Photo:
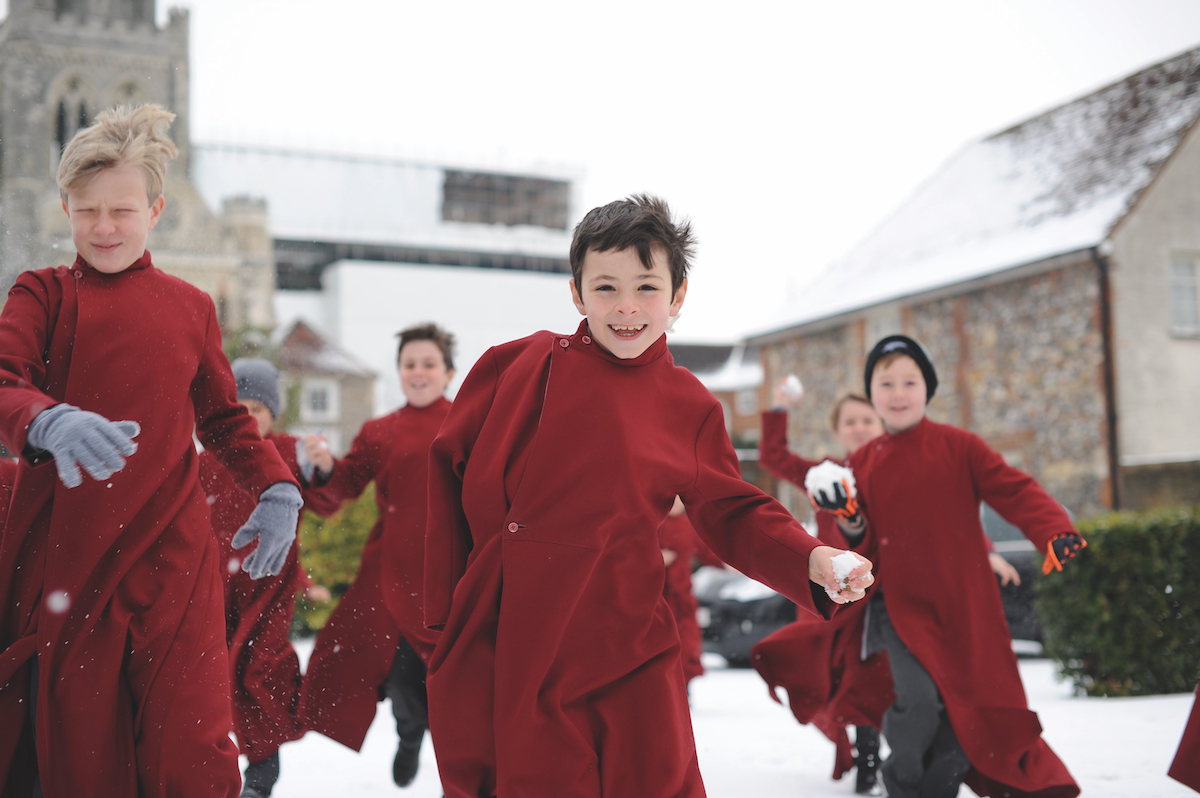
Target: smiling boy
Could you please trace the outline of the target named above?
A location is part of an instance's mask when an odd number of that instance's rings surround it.
[[[260,541],[243,566],[254,576],[271,574],[293,539],[301,496],[290,473],[240,404],[222,345],[214,306],[207,294],[154,268],[144,242],[163,211],[162,178],[175,149],[166,130],[173,115],[156,106],[108,111],[74,137],[63,153],[58,180],[78,256],[73,265],[21,273],[0,316],[0,441],[22,457],[0,551],[0,794],[135,798],[150,796],[237,796],[237,750],[229,738],[231,722],[221,583],[207,503],[199,482],[193,432],[259,501],[239,536]]]
[[[357,576],[317,637],[304,681],[299,716],[310,728],[359,751],[381,698],[389,697],[399,739],[393,763],[393,781],[402,788],[411,785],[418,771],[420,750],[428,725],[425,664],[433,653],[438,634],[425,627],[422,597],[428,473],[430,446],[452,404],[444,395],[454,375],[454,336],[432,322],[404,329],[398,336],[397,366],[406,405],[389,414],[365,423],[344,459],[334,459],[319,435],[306,438],[306,452],[326,482],[313,493],[335,507],[360,494],[374,479],[379,517],[364,547]]]
[[[663,334],[683,303],[693,245],[689,224],[674,223],[664,202],[640,195],[591,210],[577,226],[570,252],[572,300],[585,319],[572,336],[544,332],[488,350],[469,373],[431,450],[425,582],[426,622],[444,630],[429,666],[430,721],[447,798],[490,796],[635,796],[651,798],[704,795],[692,734],[676,622],[663,596],[664,564],[656,533],[679,495],[696,530],[721,559],[791,597],[805,611],[829,616],[834,608],[825,586],[836,586],[830,561],[840,551],[817,544],[781,506],[742,479],[718,402],[688,371],[674,366]],[[834,594],[839,604],[859,598],[871,581],[868,562],[861,561],[850,587]]]
[[[869,655],[886,649],[896,700],[883,716],[883,730],[892,750],[881,771],[891,798],[954,798],[964,780],[980,795],[1013,795],[1070,798],[1080,791],[1065,767],[1041,737],[1037,716],[1028,710],[998,591],[993,586],[978,506],[985,500],[1047,554],[1047,564],[1059,567],[1084,545],[1063,508],[1029,476],[1012,467],[971,432],[930,421],[924,412],[938,385],[936,371],[922,347],[910,337],[895,335],[882,339],[868,355],[864,377],[866,391],[887,432],[853,453],[848,462],[855,474],[861,511],[838,523],[851,541],[866,535],[858,549],[876,564],[878,584],[871,601],[849,611],[866,613],[863,650]],[[845,509],[845,496],[816,498],[823,510]]]

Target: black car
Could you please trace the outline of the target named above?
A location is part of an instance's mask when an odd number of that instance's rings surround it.
[[[750,667],[750,651],[758,641],[796,619],[796,607],[791,601],[764,585],[736,571],[705,566],[693,573],[693,590],[699,603],[698,618],[703,637],[703,651],[722,655],[731,667]],[[1041,641],[1042,635],[1033,606],[1034,594],[1033,585],[1039,569],[1036,549],[1016,527],[1006,521],[985,502],[981,507],[981,521],[995,548],[1018,571],[1021,585],[999,586],[1007,622],[1017,655],[1037,656],[1042,653]]]

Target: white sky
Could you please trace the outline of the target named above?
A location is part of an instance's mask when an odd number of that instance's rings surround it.
[[[548,162],[582,167],[584,210],[635,191],[657,192],[694,221],[702,245],[680,333],[728,338],[757,325],[793,291],[851,247],[964,143],[1200,43],[1200,3],[1190,0],[945,0],[741,3],[679,2],[397,2],[393,0],[183,0],[192,10],[192,126],[196,141],[224,140],[508,165]]]

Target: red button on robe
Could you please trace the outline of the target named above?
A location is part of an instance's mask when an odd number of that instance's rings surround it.
[[[423,408],[406,407],[364,424],[346,457],[337,461],[329,484],[313,490],[313,495],[334,505],[359,495],[374,478],[379,518],[365,545],[356,578],[319,634],[306,672],[301,702],[300,719],[310,728],[358,751],[375,716],[381,688],[389,674],[401,635],[422,659],[428,662],[439,634],[424,627],[423,577],[429,448],[452,404],[443,397]]]
[[[656,798],[704,795],[692,734],[675,620],[662,593],[664,569],[657,533],[678,493],[695,528],[721,559],[793,598],[805,612],[829,614],[834,605],[808,582],[808,558],[816,543],[777,502],[742,480],[718,402],[688,371],[674,366],[663,336],[636,359],[619,360],[585,340],[586,321],[572,337],[541,333],[485,352],[467,377],[431,453],[426,570],[426,621],[445,628],[429,666],[430,721],[446,798],[486,796],[632,796]]]
[[[826,624],[803,616],[760,641],[751,652],[751,663],[770,687],[771,697],[778,701],[777,687],[786,688],[790,708],[800,723],[811,723],[836,744],[833,778],[837,779],[854,766],[853,752],[846,729],[848,724],[881,727],[883,714],[894,701],[893,684],[885,652],[861,659],[863,613],[842,611]],[[777,476],[802,488],[806,474],[817,463],[789,452],[786,438],[787,412],[776,411],[763,412],[759,462]],[[816,513],[819,540],[841,549],[850,547],[831,513]]]
[[[236,385],[223,351],[214,306],[205,293],[152,267],[149,254],[115,276],[98,273],[79,258],[74,266],[21,273],[0,316],[0,438],[11,451],[23,453],[0,553],[0,786],[4,795],[25,795],[32,787],[32,741],[28,719],[29,659],[36,651],[38,667],[37,747],[43,791],[47,798],[238,795],[240,780],[230,729],[229,679],[217,549],[200,480],[192,430],[253,495],[292,477],[270,444],[260,439],[254,421],[236,400]],[[62,401],[113,419],[139,422],[138,451],[107,481],[84,476],[82,485],[68,490],[58,479],[53,460],[31,460],[25,437],[29,423],[45,408]]]
[[[1028,709],[999,594],[989,566],[978,506],[984,500],[1024,533],[1042,552],[1052,538],[1075,529],[1065,511],[1033,478],[1012,467],[971,432],[925,420],[906,432],[881,436],[863,446],[849,458],[869,528],[860,550],[875,563],[876,588],[884,593],[889,618],[901,638],[937,684],[953,728],[973,767],[965,782],[980,796],[1018,795],[1045,798],[1074,798],[1080,791],[1064,765],[1042,739],[1038,716]],[[844,609],[849,614],[861,614],[866,601]]]
[[[299,540],[294,541],[280,574],[255,580],[241,569],[241,562],[255,547],[232,548],[232,538],[247,521],[258,501],[240,488],[233,475],[208,449],[200,454],[200,481],[211,503],[212,525],[219,544],[220,570],[223,579],[227,646],[228,644],[234,725],[242,753],[253,763],[273,755],[283,743],[302,737],[305,728],[296,719],[301,683],[299,661],[289,639],[295,594],[305,582],[299,559]],[[271,431],[266,438],[274,447],[297,481],[301,476],[296,454],[297,437]],[[303,490],[306,508],[327,514],[336,510],[336,506],[312,498],[311,491]]]

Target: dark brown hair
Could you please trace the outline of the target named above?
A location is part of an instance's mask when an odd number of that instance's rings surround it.
[[[673,298],[687,276],[696,245],[690,222],[685,219],[673,220],[666,202],[659,198],[646,194],[638,194],[593,209],[587,213],[575,228],[569,256],[572,274],[577,290],[582,295],[582,268],[585,255],[590,250],[602,252],[635,248],[643,265],[648,270],[652,268],[652,255],[655,246],[661,247],[666,257],[671,276]]]
[[[399,344],[397,352],[397,362],[399,362],[402,350],[406,344],[414,341],[427,340],[434,342],[441,352],[447,370],[454,370],[453,357],[456,341],[454,335],[444,330],[434,323],[424,323],[406,329],[398,333]]]
[[[845,405],[850,402],[859,402],[874,410],[872,404],[866,397],[859,394],[851,393],[842,395],[834,404],[830,418],[832,428],[836,433],[840,416],[840,412]]]

